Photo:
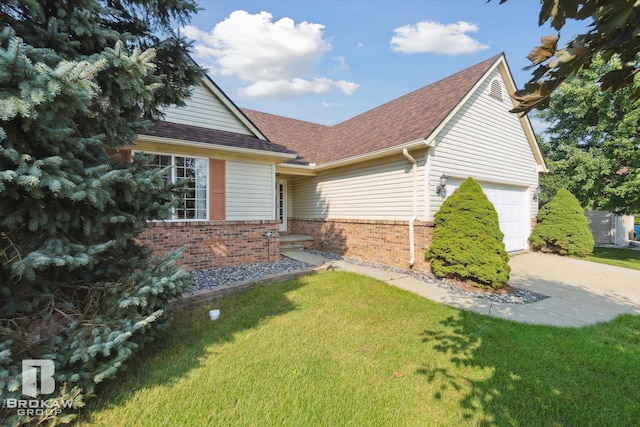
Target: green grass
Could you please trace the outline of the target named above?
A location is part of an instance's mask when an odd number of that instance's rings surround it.
[[[640,251],[631,249],[595,247],[592,254],[586,257],[587,260],[606,264],[640,270]]]
[[[82,410],[83,425],[120,426],[200,426],[229,425],[266,426],[435,426],[480,425],[611,426],[636,425],[640,415],[640,317],[624,315],[609,323],[577,329],[528,325],[487,317],[437,304],[370,278],[342,272],[330,272],[251,290],[219,301],[178,311],[170,330],[130,364],[129,369],[97,390],[99,397]],[[207,310],[218,306],[222,311],[219,321],[208,321]]]

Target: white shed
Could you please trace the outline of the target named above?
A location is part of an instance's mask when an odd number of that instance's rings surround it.
[[[611,212],[588,210],[585,213],[589,221],[589,227],[592,233],[596,245],[605,245],[628,246],[630,241],[634,240],[634,217],[628,215],[624,216],[616,215]]]

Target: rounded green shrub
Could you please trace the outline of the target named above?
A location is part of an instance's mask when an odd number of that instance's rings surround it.
[[[503,242],[504,236],[499,227],[498,215],[493,205],[488,199],[477,182],[468,177],[454,193],[445,200],[434,218],[434,228],[431,245],[425,257],[430,261],[432,271],[437,277],[472,281],[478,287],[499,289],[506,285],[510,276],[509,258]]]
[[[592,252],[594,245],[593,236],[588,226],[588,220],[585,215],[584,210],[575,196],[565,189],[560,189],[554,198],[547,204],[540,209],[537,218],[537,223],[529,238],[531,245],[534,250],[562,255],[570,255],[584,257]]]

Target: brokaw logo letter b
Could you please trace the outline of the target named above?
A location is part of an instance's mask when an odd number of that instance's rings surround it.
[[[38,396],[37,392],[38,366],[40,369],[40,394],[44,395],[53,393],[55,390],[55,381],[53,377],[55,373],[55,366],[53,360],[43,359],[30,359],[22,361],[22,394],[28,396],[35,398]]]

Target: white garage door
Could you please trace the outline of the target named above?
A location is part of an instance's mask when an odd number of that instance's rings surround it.
[[[498,214],[500,228],[504,235],[504,241],[507,252],[523,250],[527,247],[527,239],[529,235],[530,227],[530,222],[528,212],[528,201],[526,189],[519,187],[480,183],[481,186],[488,199],[492,202]],[[452,194],[455,189],[460,185],[459,181],[452,184],[447,185],[447,194]]]

